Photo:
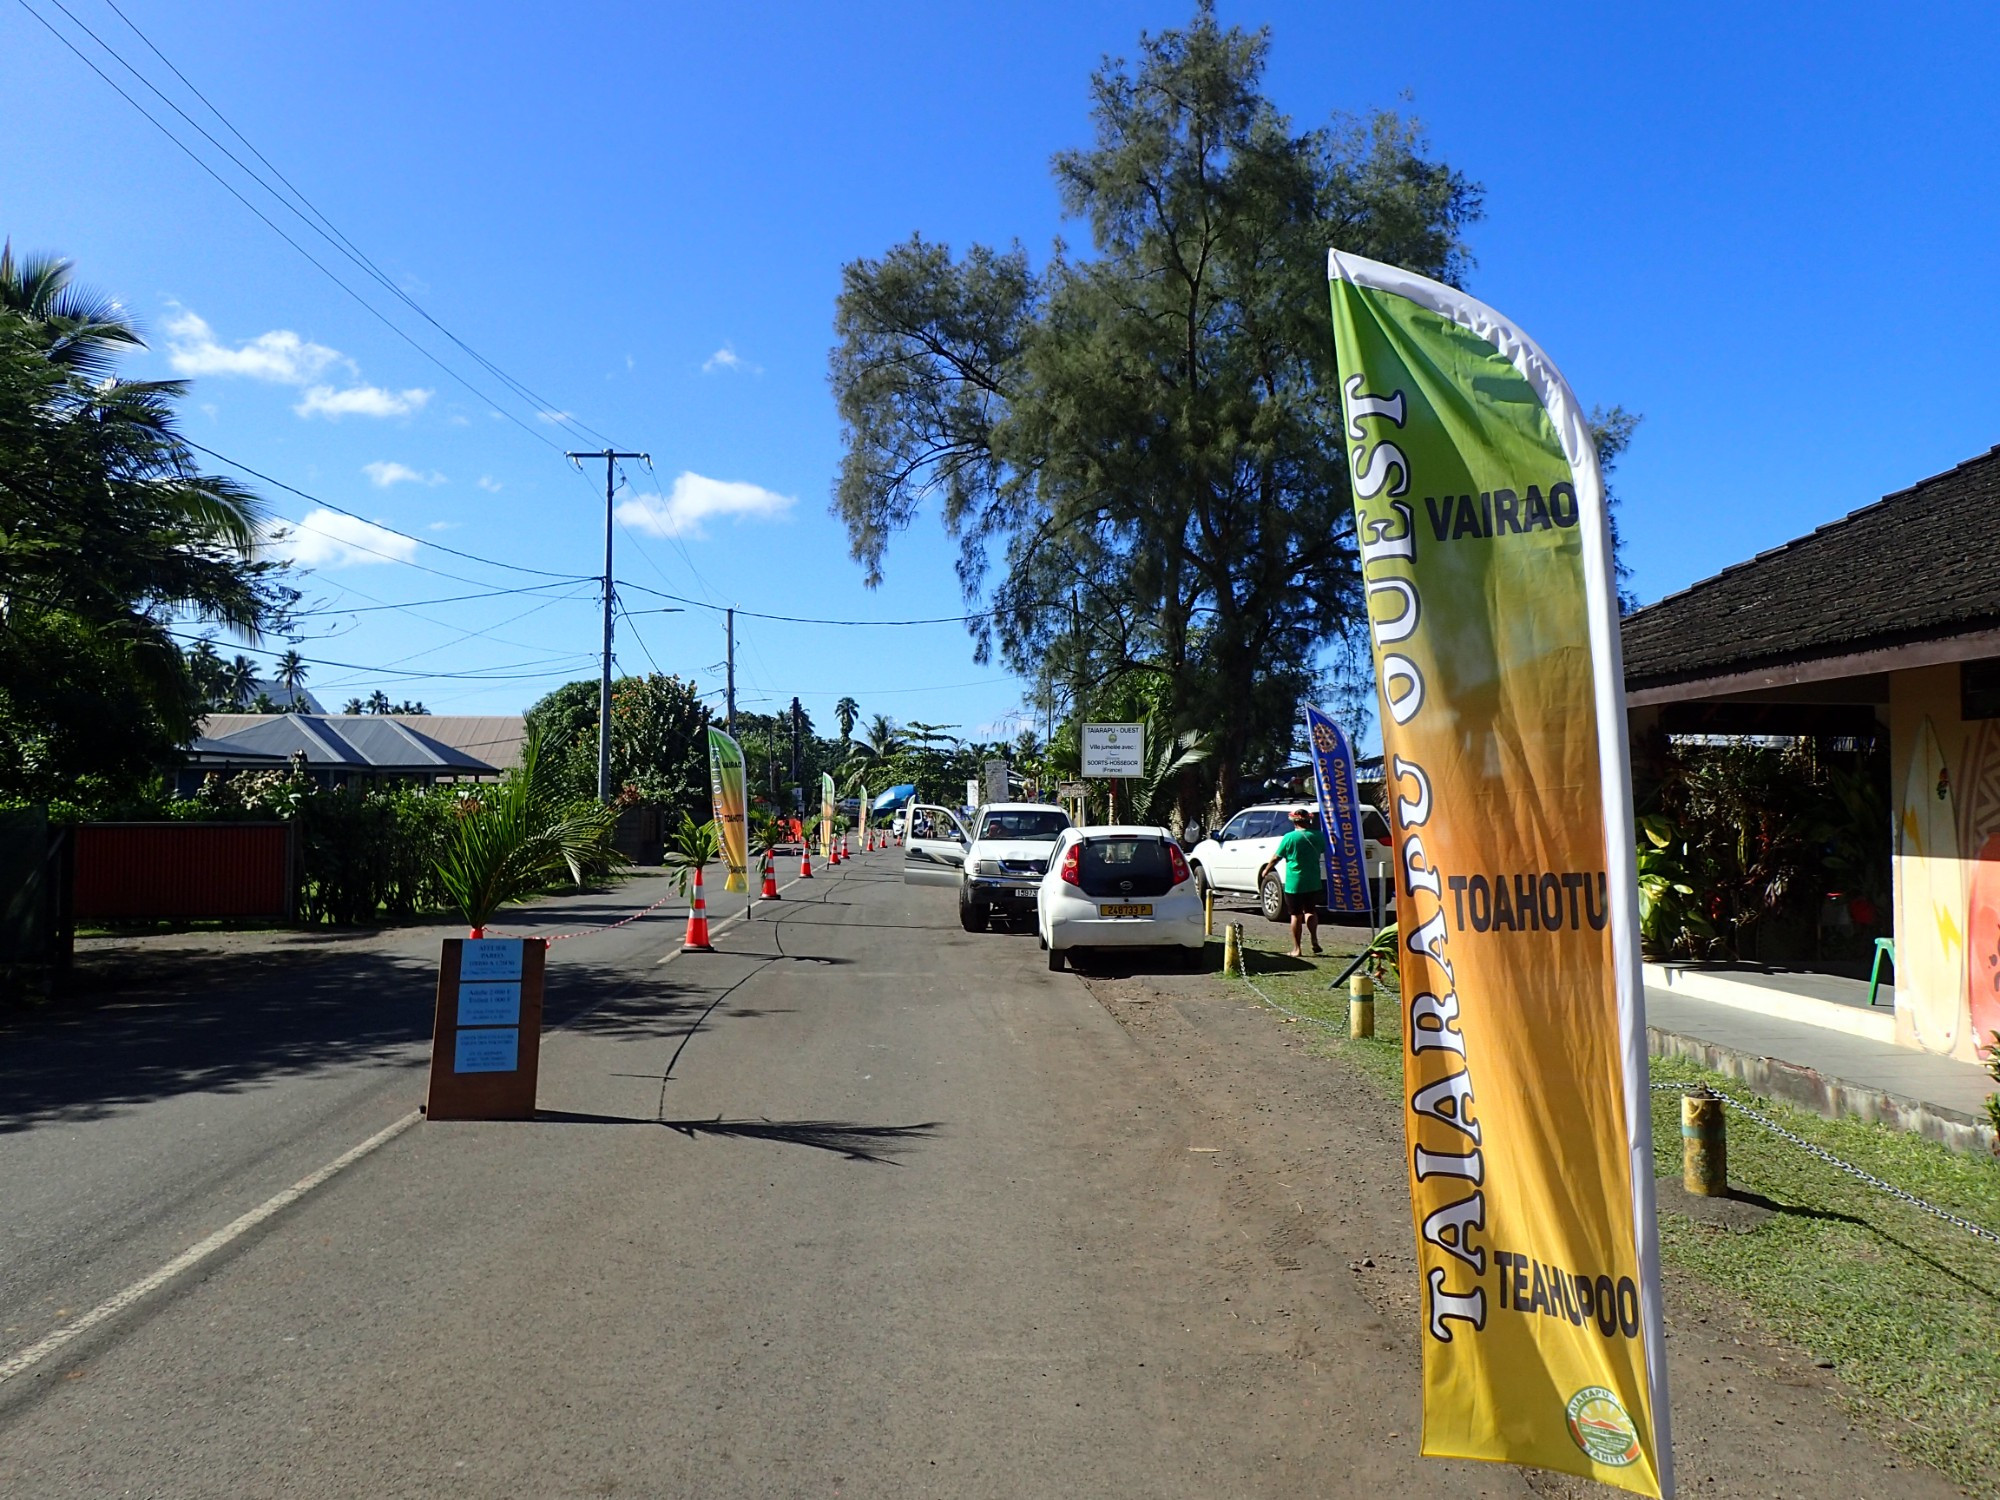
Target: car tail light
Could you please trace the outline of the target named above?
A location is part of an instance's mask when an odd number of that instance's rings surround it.
[[[1173,882],[1176,886],[1190,879],[1190,870],[1183,852],[1177,845],[1169,844],[1168,849]]]
[[[1081,847],[1080,843],[1071,846],[1065,856],[1060,869],[1060,878],[1066,883],[1080,887],[1080,851]]]

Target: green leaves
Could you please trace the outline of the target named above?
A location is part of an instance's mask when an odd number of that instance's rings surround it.
[[[263,518],[253,495],[232,480],[202,473],[173,425],[180,382],[121,382],[113,374],[115,358],[141,342],[115,303],[72,285],[67,263],[48,258],[19,259],[0,250],[0,737],[0,796],[73,798],[106,806],[130,797],[191,738],[199,713],[223,680],[212,651],[186,664],[170,629],[188,618],[225,625],[249,639],[282,626],[297,593],[284,584],[281,565],[255,556]]]
[[[542,891],[566,877],[575,886],[608,873],[625,861],[612,846],[618,809],[567,796],[543,754],[539,732],[531,727],[524,743],[521,765],[496,787],[468,801],[437,862],[439,880],[472,929],[483,929],[502,905]]]
[[[855,557],[878,583],[890,538],[933,506],[960,550],[956,573],[965,596],[994,606],[970,623],[978,660],[993,654],[1078,712],[1136,674],[1159,673],[1170,685],[1166,724],[1211,728],[1211,775],[1221,796],[1244,770],[1279,763],[1289,751],[1300,699],[1319,688],[1326,647],[1345,641],[1349,675],[1366,682],[1346,464],[1325,322],[1325,252],[1330,243],[1451,279],[1468,264],[1461,233],[1480,215],[1480,190],[1428,155],[1418,127],[1389,113],[1298,131],[1261,92],[1267,37],[1219,27],[1205,6],[1185,29],[1143,38],[1137,64],[1109,63],[1092,80],[1094,141],[1053,162],[1066,212],[1088,221],[1096,256],[1073,262],[1060,249],[1037,271],[1022,249],[975,245],[959,256],[922,236],[844,269],[830,369],[847,445],[835,499]]]

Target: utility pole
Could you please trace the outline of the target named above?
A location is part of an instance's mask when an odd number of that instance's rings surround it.
[[[580,470],[584,458],[602,458],[605,463],[605,554],[602,581],[602,640],[597,795],[600,804],[610,801],[611,668],[612,660],[614,595],[613,560],[613,500],[615,492],[615,462],[620,459],[638,459],[651,466],[650,455],[640,452],[621,452],[607,448],[596,452],[568,452],[565,456]]]
[[[733,608],[728,608],[726,612],[727,651],[726,658],[726,729],[733,737],[736,729]]]

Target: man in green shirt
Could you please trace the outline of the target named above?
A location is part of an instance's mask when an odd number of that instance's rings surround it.
[[[1280,865],[1284,866],[1284,911],[1289,915],[1293,957],[1301,957],[1302,925],[1309,937],[1314,955],[1324,953],[1318,938],[1319,915],[1324,895],[1324,845],[1311,810],[1299,807],[1290,814],[1292,829],[1281,839],[1271,860],[1259,871],[1258,884],[1261,890],[1266,873]]]

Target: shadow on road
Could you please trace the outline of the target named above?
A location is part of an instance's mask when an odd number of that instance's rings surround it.
[[[598,1125],[657,1125],[692,1139],[702,1135],[770,1141],[803,1146],[840,1155],[847,1159],[878,1164],[897,1164],[894,1158],[935,1135],[941,1127],[937,1121],[906,1125],[871,1125],[849,1122],[816,1120],[794,1121],[704,1119],[698,1120],[669,1120],[538,1109],[535,1117],[538,1122]]]
[[[225,957],[135,976],[111,993],[14,1018],[0,1028],[0,1133],[102,1117],[120,1107],[198,1092],[233,1092],[342,1066],[418,1072],[426,1063],[433,1020],[436,961],[360,950],[289,966],[241,965]],[[564,959],[548,969],[543,1024],[599,1035],[675,1035],[777,1012],[724,1009],[713,1014],[716,987],[697,971],[682,971],[677,979],[623,962]]]

